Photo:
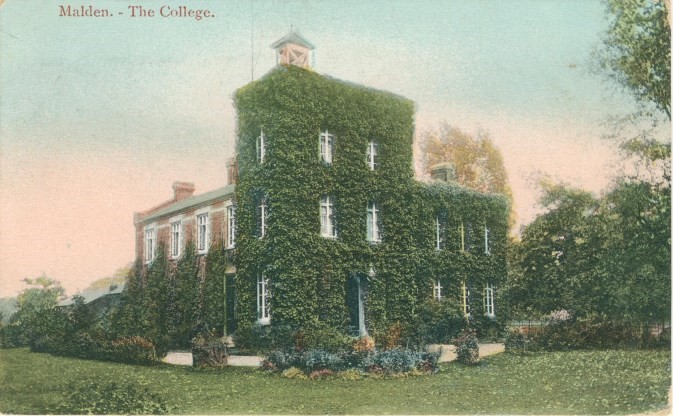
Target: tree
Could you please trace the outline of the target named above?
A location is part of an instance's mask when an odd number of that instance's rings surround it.
[[[468,188],[487,193],[497,193],[505,195],[511,201],[512,197],[502,156],[500,152],[494,145],[487,133],[480,133],[474,137],[455,127],[443,123],[438,130],[430,130],[421,135],[420,146],[423,153],[422,166],[425,173],[430,173],[430,168],[435,164],[448,162],[453,164],[457,182]]]
[[[607,76],[615,81],[642,103],[650,103],[663,112],[671,119],[670,107],[671,61],[670,24],[667,7],[663,2],[652,0],[607,0],[608,12],[610,19],[610,26],[604,37],[603,48],[597,52],[597,57],[601,68]]]
[[[89,285],[85,290],[89,290],[108,289],[114,285],[118,286],[124,283],[128,275],[134,266],[134,262],[132,262],[118,269],[110,276],[105,277],[98,279],[91,283]]]

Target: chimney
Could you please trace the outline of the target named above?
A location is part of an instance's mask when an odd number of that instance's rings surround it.
[[[195,188],[195,184],[188,182],[181,182],[177,181],[173,183],[172,187],[174,191],[174,201],[177,202],[185,199],[190,197],[194,194]]]
[[[441,181],[447,183],[454,183],[456,180],[455,168],[453,164],[449,162],[442,163],[436,164],[430,167],[431,178],[436,181]]]
[[[231,157],[233,158],[228,159],[226,163],[228,185],[235,185],[237,181],[238,177],[238,167],[237,160],[235,157]]]

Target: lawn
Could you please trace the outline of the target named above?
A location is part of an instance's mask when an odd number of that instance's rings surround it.
[[[383,413],[412,414],[605,414],[646,412],[665,407],[670,381],[670,351],[602,351],[539,353],[524,356],[501,354],[486,358],[479,366],[467,367],[454,363],[444,364],[437,375],[395,379],[370,379],[354,380],[328,379],[315,381],[290,379],[249,368],[227,368],[223,370],[202,370],[164,365],[145,367],[64,358],[30,352],[26,349],[0,350],[0,413],[44,414],[62,399],[66,383],[77,380],[118,381],[131,380],[146,386],[163,397],[177,414],[258,413],[362,414]]]

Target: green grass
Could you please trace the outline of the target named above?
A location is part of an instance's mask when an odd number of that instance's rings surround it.
[[[660,409],[665,406],[670,382],[670,351],[602,351],[539,353],[525,356],[502,354],[490,357],[474,368],[452,363],[443,365],[438,375],[399,379],[327,380],[314,381],[289,379],[248,368],[227,368],[223,370],[202,370],[164,365],[145,367],[55,357],[45,354],[30,353],[27,349],[0,350],[0,413],[44,414],[60,401],[65,392],[65,383],[82,379],[93,379],[99,382],[130,380],[146,386],[163,397],[177,414],[260,413],[362,414],[383,413],[412,414],[598,414],[635,413]]]

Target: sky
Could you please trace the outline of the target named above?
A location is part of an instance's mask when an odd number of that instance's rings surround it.
[[[592,70],[591,52],[599,45],[607,24],[603,2],[586,0],[515,0],[506,2],[445,0],[349,0],[336,2],[325,0],[88,0],[5,0],[0,9],[0,296],[14,296],[26,286],[20,280],[44,274],[61,282],[70,295],[134,260],[133,214],[172,198],[171,184],[177,180],[195,182],[197,194],[226,185],[226,160],[235,154],[236,116],[231,97],[236,90],[274,68],[275,57],[270,45],[294,27],[316,46],[316,72],[403,95],[416,102],[416,136],[445,122],[470,133],[487,131],[503,155],[513,193],[518,226],[530,222],[540,210],[535,179],[541,172],[598,193],[606,189],[622,167],[615,143],[602,138],[610,131],[609,117],[632,112],[635,104]],[[161,7],[211,10],[213,17],[201,19],[158,16]],[[60,6],[76,9],[83,5],[111,11],[111,17],[60,17]],[[129,5],[155,10],[155,17],[131,17]]]

